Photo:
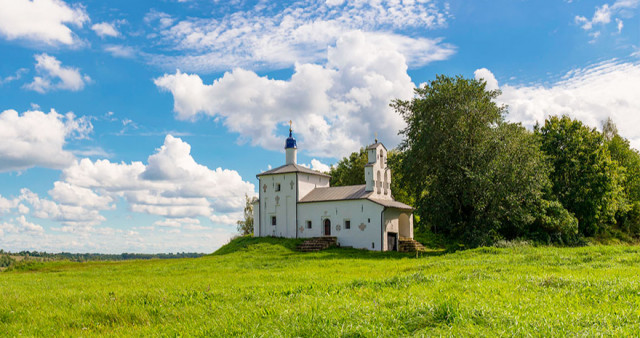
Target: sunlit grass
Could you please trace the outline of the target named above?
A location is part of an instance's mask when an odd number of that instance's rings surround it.
[[[293,240],[241,238],[216,254],[195,259],[76,263],[50,262],[23,270],[0,273],[0,336],[80,335],[177,335],[338,336],[478,335],[482,336],[511,335],[633,335],[640,332],[640,248],[633,246],[600,246],[577,248],[530,247],[484,248],[447,254],[434,253],[421,257],[392,253],[376,253],[338,249],[317,253],[299,253],[291,250],[298,243]]]

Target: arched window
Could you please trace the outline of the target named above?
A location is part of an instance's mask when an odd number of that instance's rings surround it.
[[[384,167],[383,160],[384,159],[383,150],[380,150],[379,160],[380,166],[380,167]]]
[[[376,184],[377,190],[377,194],[379,194],[381,193],[382,181],[381,177],[381,173],[378,169],[377,174],[377,179]]]
[[[385,170],[384,181],[384,194],[387,195],[390,187],[389,186],[389,174],[388,169],[386,172]]]

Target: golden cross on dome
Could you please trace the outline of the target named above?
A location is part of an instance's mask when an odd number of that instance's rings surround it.
[[[290,132],[292,129],[292,121],[291,120],[289,121],[290,127]]]
[[[377,134],[377,132],[374,133],[375,139],[374,140],[375,142],[373,143],[378,143]]]

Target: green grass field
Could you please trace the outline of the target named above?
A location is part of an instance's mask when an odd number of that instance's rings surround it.
[[[45,335],[80,336],[110,335],[119,336],[179,335],[196,336],[372,336],[453,335],[493,336],[638,335],[640,331],[640,246],[598,246],[575,248],[529,247],[476,249],[447,254],[434,253],[420,257],[395,253],[373,253],[344,249],[334,249],[318,253],[298,253],[291,249],[297,242],[290,240],[239,238],[214,255],[193,259],[75,263],[49,262],[0,273],[0,336],[41,336]]]

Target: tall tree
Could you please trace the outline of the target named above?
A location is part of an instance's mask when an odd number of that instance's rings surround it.
[[[248,235],[253,234],[254,228],[253,205],[257,199],[256,197],[250,197],[247,195],[245,195],[245,201],[246,199],[244,210],[244,219],[237,221],[237,231],[242,235]]]
[[[351,153],[350,156],[342,159],[335,165],[331,167],[329,174],[331,175],[330,184],[332,186],[337,186],[356,185],[365,184],[364,167],[368,161],[367,152],[363,146],[359,151]]]
[[[546,120],[544,126],[535,129],[541,137],[542,143],[542,149],[549,157],[553,170],[550,176],[553,186],[552,190],[559,200],[570,212],[574,213],[579,222],[579,228],[581,235],[592,236],[605,232],[616,222],[615,218],[616,212],[624,208],[625,204],[622,184],[624,177],[623,172],[611,158],[608,150],[604,143],[604,136],[596,130],[583,125],[579,120],[573,120],[567,116],[558,117],[553,116]]]
[[[603,124],[603,133],[611,158],[624,168],[625,175],[622,182],[627,203],[627,208],[618,212],[617,219],[619,227],[624,231],[636,236],[640,236],[640,153],[631,147],[629,141],[618,134],[617,128],[610,117]]]
[[[458,77],[439,76],[423,87],[416,89],[416,97],[409,101],[396,100],[392,105],[405,119],[407,126],[401,133],[404,137],[400,149],[398,170],[402,176],[404,185],[415,199],[416,213],[431,226],[432,231],[440,232],[473,245],[488,244],[496,239],[505,237],[510,238],[526,235],[536,223],[542,223],[541,216],[551,217],[563,225],[552,230],[575,232],[571,217],[560,205],[560,218],[549,207],[559,208],[557,204],[545,204],[544,193],[549,184],[548,171],[536,137],[518,124],[511,124],[504,121],[506,108],[495,104],[494,99],[499,95],[499,91],[487,91],[484,82]]]

